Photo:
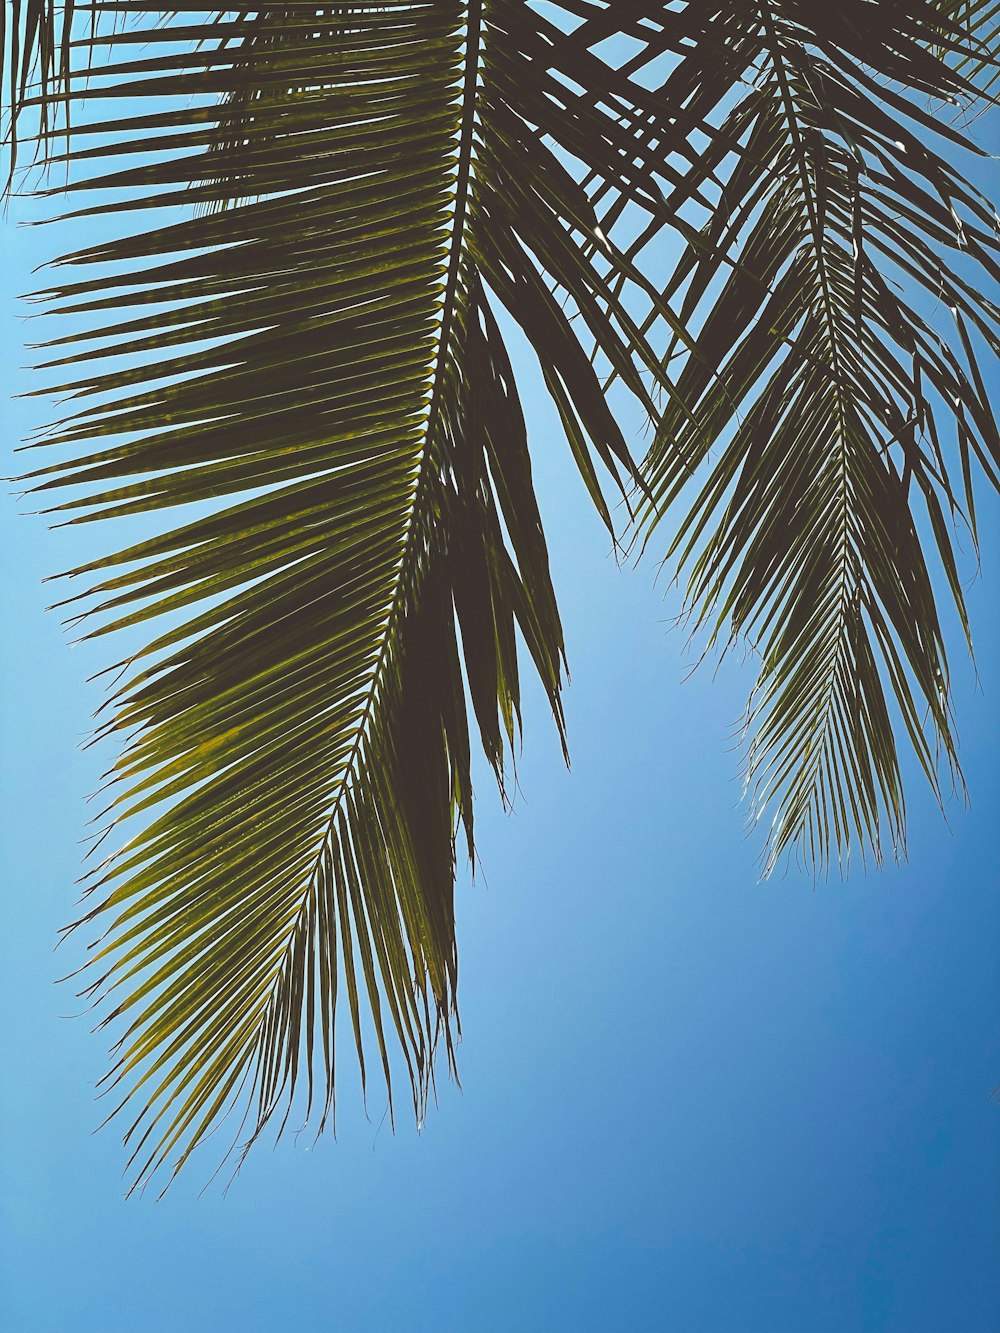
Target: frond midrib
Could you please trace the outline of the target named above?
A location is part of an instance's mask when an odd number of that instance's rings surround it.
[[[781,43],[769,0],[760,0],[760,10],[778,85],[808,221],[831,360],[831,376],[837,413],[839,532],[836,578],[838,587],[834,641],[821,697],[807,740],[805,754],[808,765],[795,781],[799,793],[808,791],[808,797],[794,822],[801,826],[804,812],[816,799],[815,783],[828,746],[834,711],[836,683],[849,633],[850,577],[850,483],[847,453],[848,425],[841,371],[839,312],[831,294],[823,245],[823,235],[810,182],[806,152],[796,112],[796,103],[782,58]],[[797,828],[785,829],[777,826],[766,868],[771,870],[784,847],[797,833]]]
[[[277,973],[267,1013],[279,995],[294,938],[322,864],[331,847],[342,806],[352,786],[367,737],[414,572],[421,532],[418,520],[433,475],[434,449],[455,319],[461,295],[461,271],[474,178],[474,143],[483,29],[482,0],[469,0],[466,17],[466,35],[461,88],[461,104],[454,167],[454,197],[439,328],[419,465],[408,510],[402,549],[381,637],[381,643],[355,735],[305,887],[302,906],[292,922],[282,964]],[[267,1120],[280,1094],[279,1089],[260,1121]]]

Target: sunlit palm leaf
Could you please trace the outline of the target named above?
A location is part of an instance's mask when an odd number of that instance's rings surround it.
[[[338,971],[364,1071],[364,994],[388,1082],[390,1028],[403,1050],[421,1117],[440,1034],[451,1050],[456,971],[453,902],[455,818],[473,838],[466,688],[487,756],[500,779],[520,709],[515,627],[521,632],[560,725],[561,639],[515,385],[484,280],[534,342],[588,487],[610,523],[595,463],[630,477],[629,451],[557,290],[648,410],[654,402],[639,371],[659,375],[658,358],[582,251],[592,244],[593,210],[512,97],[540,107],[552,67],[533,59],[542,37],[507,21],[520,8],[433,3],[283,9],[182,31],[145,22],[126,29],[102,63],[100,36],[83,43],[95,70],[80,100],[129,97],[127,120],[82,114],[72,149],[78,161],[139,157],[71,188],[126,193],[83,212],[126,211],[180,199],[199,206],[197,217],[71,255],[66,262],[100,271],[49,291],[60,312],[92,326],[49,344],[48,370],[62,369],[77,412],[48,435],[48,445],[101,444],[82,458],[34,473],[36,488],[83,487],[59,508],[77,521],[211,501],[210,512],[84,568],[103,633],[168,614],[171,626],[130,663],[99,734],[124,737],[108,814],[116,820],[150,811],[150,824],[90,875],[106,930],[95,950],[92,992],[110,997],[110,1020],[125,1025],[110,1086],[124,1088],[142,1112],[129,1134],[138,1181],[169,1159],[178,1167],[230,1103],[251,1090],[253,1136],[303,1080],[319,1079],[320,1128],[332,1108]],[[574,134],[615,125],[609,112],[591,109]],[[138,369],[106,360],[122,353],[146,358]]]

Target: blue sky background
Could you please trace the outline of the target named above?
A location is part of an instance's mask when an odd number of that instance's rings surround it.
[[[758,884],[759,834],[746,838],[732,735],[751,677],[735,662],[680,683],[692,662],[669,623],[678,601],[653,584],[654,564],[618,570],[524,351],[519,358],[573,679],[567,700],[573,769],[566,773],[542,699],[529,695],[516,813],[505,817],[484,776],[478,817],[483,873],[459,885],[463,1092],[446,1082],[421,1135],[403,1115],[394,1138],[373,1093],[366,1120],[353,1070],[343,1066],[337,1140],[259,1146],[227,1195],[219,1185],[198,1196],[214,1162],[203,1153],[163,1200],[122,1198],[122,1150],[114,1127],[97,1134],[93,1085],[104,1069],[105,1046],[56,977],[81,961],[77,944],[52,953],[56,929],[72,917],[87,797],[110,755],[78,749],[100,695],[84,678],[109,660],[107,647],[69,649],[40,580],[94,547],[95,533],[56,534],[3,498],[2,798],[0,1201],[0,1327],[7,1333],[187,1333],[326,1328],[353,1333],[645,1333],[986,1333],[1000,1326],[999,1106],[989,1095],[1000,1079],[997,857],[1000,533],[996,502],[984,504],[983,576],[970,590],[981,685],[954,643],[956,706],[972,806],[950,803],[948,828],[918,781],[911,781],[910,864],[815,886],[798,872]],[[19,366],[26,328],[12,298],[64,238],[7,226],[1,364]],[[42,417],[37,404],[21,402],[5,427],[5,449]]]

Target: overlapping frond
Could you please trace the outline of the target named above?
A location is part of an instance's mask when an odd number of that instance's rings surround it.
[[[950,5],[854,1],[829,7],[761,0],[728,7],[744,37],[743,85],[718,126],[734,152],[712,213],[689,242],[665,292],[697,342],[674,379],[680,404],[665,407],[646,470],[653,495],[645,519],[654,525],[694,488],[667,555],[690,570],[687,592],[695,623],[726,643],[740,636],[754,648],[761,670],[749,712],[747,776],[758,810],[775,809],[768,864],[792,844],[819,867],[859,846],[902,848],[906,824],[895,733],[907,734],[936,790],[940,760],[958,770],[932,552],[965,626],[965,611],[949,520],[961,512],[975,534],[972,470],[979,466],[995,486],[1000,445],[980,362],[997,354],[1000,312],[986,294],[1000,275],[996,214],[952,162],[966,142],[940,110],[969,103],[976,91],[959,70],[966,61],[985,59],[981,42],[949,19]],[[703,78],[710,74],[697,50],[690,60]]]
[[[962,28],[965,37],[957,53],[952,49],[946,49],[944,53],[967,79],[976,81],[983,92],[995,91],[995,85],[1000,75],[1000,63],[997,58],[998,44],[1000,37],[1000,3],[996,0],[953,0],[947,12]]]
[[[73,0],[3,0],[0,10],[0,162],[9,181],[17,160],[19,122],[28,108],[34,109],[42,133],[39,142],[46,142],[60,123],[59,111],[66,109],[61,96],[66,90],[70,69],[69,44],[73,15]]]
[[[73,141],[56,136],[52,86],[39,91],[41,154],[72,167],[69,219],[108,217],[109,238],[65,256],[44,295],[72,330],[44,344],[49,383],[72,407],[41,441],[59,456],[32,471],[29,484],[62,521],[149,514],[150,536],[72,572],[86,590],[69,604],[90,634],[149,632],[103,707],[98,733],[123,747],[109,778],[106,824],[132,836],[88,875],[94,943],[87,986],[118,1033],[108,1095],[131,1108],[132,1179],[179,1167],[232,1105],[244,1108],[244,1144],[298,1107],[321,1129],[333,1113],[336,1032],[347,1023],[362,1068],[373,1043],[388,1084],[398,1047],[422,1117],[439,1043],[452,1052],[457,974],[453,894],[458,829],[473,853],[470,716],[501,787],[519,726],[519,640],[527,649],[562,733],[563,645],[515,379],[497,320],[502,308],[532,345],[585,483],[610,530],[613,498],[625,496],[646,537],[696,489],[670,551],[691,565],[690,599],[700,625],[752,639],[763,662],[752,718],[751,784],[779,809],[773,852],[796,842],[818,860],[904,829],[895,735],[900,722],[935,781],[935,743],[954,761],[945,654],[932,577],[910,501],[917,501],[964,620],[949,520],[962,506],[972,524],[972,466],[995,478],[1000,452],[977,356],[997,347],[997,312],[981,289],[997,272],[992,212],[949,162],[964,140],[925,101],[962,102],[990,83],[995,7],[988,3],[746,0],[716,7],[677,0],[382,0],[159,10],[148,0],[101,0],[68,47]],[[644,466],[633,463],[611,385],[656,435]],[[183,219],[149,223],[150,211],[177,205]]]

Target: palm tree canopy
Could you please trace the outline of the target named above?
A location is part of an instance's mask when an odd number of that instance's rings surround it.
[[[896,740],[905,736],[934,787],[958,770],[939,599],[950,598],[968,634],[954,539],[956,521],[975,535],[978,478],[1000,485],[1000,441],[985,385],[998,345],[998,232],[994,209],[961,169],[976,158],[969,112],[989,100],[997,64],[995,0],[736,0],[720,6],[674,0],[392,0],[161,9],[143,0],[100,0],[75,12],[46,0],[8,0],[2,47],[13,172],[32,160],[51,169],[38,192],[66,198],[64,218],[108,218],[107,239],[60,258],[42,295],[71,330],[44,343],[45,388],[73,406],[36,441],[45,451],[25,483],[60,522],[184,509],[142,540],[69,572],[85,589],[69,599],[91,636],[150,624],[145,648],[121,662],[95,734],[120,739],[108,786],[105,831],[130,820],[127,842],[88,870],[86,922],[100,923],[86,986],[117,1031],[110,1097],[134,1107],[127,1136],[134,1181],[177,1168],[231,1107],[242,1106],[245,1148],[300,1090],[320,1130],[333,1115],[338,998],[344,1000],[364,1079],[368,1030],[388,1085],[396,1044],[421,1118],[441,1044],[453,1061],[457,972],[453,901],[458,831],[473,856],[472,730],[504,790],[518,735],[522,641],[563,736],[564,647],[504,321],[518,325],[531,345],[587,489],[615,540],[649,549],[685,575],[690,620],[709,644],[747,643],[760,665],[747,716],[747,780],[757,807],[773,815],[767,865],[791,848],[817,867],[904,846],[905,815]],[[624,412],[649,423],[649,450],[640,458],[620,425]],[[150,225],[147,211],[177,205],[184,216]]]

